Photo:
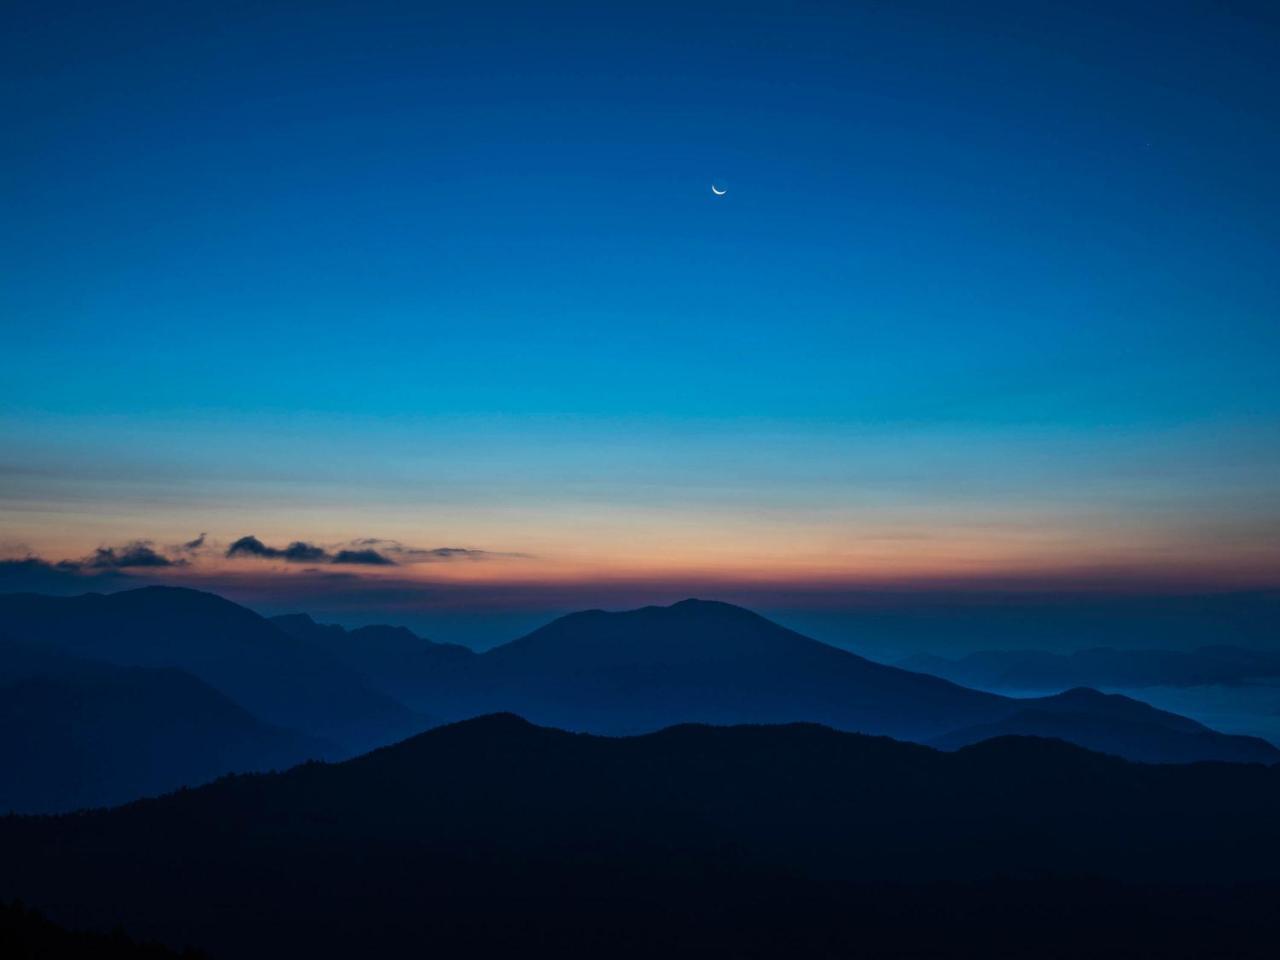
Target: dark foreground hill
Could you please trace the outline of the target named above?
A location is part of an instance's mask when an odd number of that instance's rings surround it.
[[[124,926],[132,935],[199,945],[222,957],[431,955],[436,956],[1267,956],[1280,929],[1273,901],[1280,889],[1280,768],[1226,764],[1143,766],[1051,741],[1008,737],[951,753],[808,725],[725,728],[684,726],[637,738],[611,739],[535,727],[513,716],[493,716],[442,728],[340,765],[311,764],[283,774],[234,777],[206,787],[110,811],[64,817],[0,820],[0,899],[21,897],[71,926]]]
[[[207,782],[227,773],[288,768],[306,759],[334,752],[322,742],[264,724],[197,678],[177,670],[121,667],[72,657],[41,647],[0,639],[0,812],[50,812],[123,803],[136,798]]]
[[[619,612],[589,611],[562,617],[522,638],[478,655],[457,647],[429,643],[404,630],[386,627],[346,631],[298,616],[274,621],[300,641],[384,684],[383,689],[418,709],[454,720],[499,711],[513,711],[536,722],[568,729],[614,734],[639,733],[691,721],[717,724],[819,722],[836,728],[956,746],[999,734],[1046,734],[1131,759],[1153,762],[1204,760],[1278,761],[1280,750],[1260,739],[1220,734],[1186,718],[1153,709],[1134,700],[1078,691],[1026,701],[968,689],[936,677],[884,665],[808,638],[741,608],[723,603],[689,600],[672,605]]]
[[[180,953],[155,943],[137,943],[120,929],[107,933],[66,930],[19,903],[0,903],[0,956],[10,960],[180,960],[205,960],[205,954],[194,950],[184,950]]]

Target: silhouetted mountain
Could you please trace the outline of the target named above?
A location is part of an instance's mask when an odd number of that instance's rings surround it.
[[[172,587],[150,587],[107,595],[89,594],[73,597],[51,597],[26,594],[0,595],[0,635],[53,647],[78,656],[122,665],[177,668],[205,681],[265,721],[332,741],[343,751],[352,752],[389,742],[427,727],[431,723],[380,692],[346,666],[292,638],[255,613],[212,594]]]
[[[1268,955],[1280,922],[1270,904],[1280,887],[1280,768],[1240,764],[1141,766],[1054,741],[1006,737],[952,753],[808,725],[726,728],[684,726],[637,738],[604,738],[539,728],[507,715],[444,727],[340,765],[310,764],[282,774],[232,777],[209,786],[114,810],[70,817],[0,820],[0,897],[20,896],[73,926],[109,925],[234,957],[539,954],[632,956],[1195,955]]]
[[[1089,688],[1075,688],[1051,696],[1021,699],[1017,701],[1023,708],[1061,715],[1088,715],[1099,719],[1150,724],[1172,732],[1187,733],[1211,732],[1202,724],[1192,719],[1159,709],[1127,696],[1116,694],[1105,694]],[[1279,751],[1274,759],[1280,759]]]
[[[1004,698],[961,688],[944,680],[880,665],[802,636],[740,608],[721,603],[689,600],[667,607],[651,607],[619,613],[589,611],[562,617],[525,637],[454,665],[452,670],[437,672],[435,684],[425,687],[422,696],[447,716],[459,717],[507,709],[540,723],[605,733],[641,732],[681,722],[764,723],[810,720],[841,728],[918,739],[1006,714]]]
[[[508,709],[534,721],[569,729],[618,734],[649,731],[680,722],[735,723],[817,722],[841,729],[925,742],[972,729],[999,728],[1027,710],[1055,711],[1054,735],[1138,760],[1156,756],[1147,724],[1169,728],[1164,750],[1181,759],[1280,759],[1280,752],[1257,740],[1214,733],[1187,719],[1147,708],[1141,716],[1117,710],[1115,700],[1074,698],[1069,711],[1039,700],[1019,700],[964,688],[942,679],[880,664],[805,637],[743,609],[723,603],[687,600],[677,604],[618,613],[591,611],[565,616],[516,641],[475,656],[428,656],[430,667],[404,678],[404,701],[453,719]]]
[[[331,747],[300,735],[266,725],[196,678],[177,670],[121,667],[82,660],[29,644],[0,640],[0,791],[0,811],[49,812],[122,803],[140,797],[204,783],[230,772],[288,768],[306,759],[333,752]]]
[[[506,709],[561,728],[605,733],[643,732],[682,722],[735,723],[817,722],[844,729],[925,742],[967,742],[979,731],[1053,730],[1053,735],[1139,760],[1164,756],[1189,759],[1265,758],[1267,747],[1256,740],[1213,733],[1171,714],[1149,710],[1140,717],[1118,714],[1107,698],[1077,699],[1047,727],[1026,726],[1054,705],[974,691],[939,678],[882,665],[799,635],[737,606],[695,600],[619,613],[589,611],[560,618],[523,638],[478,655],[461,648],[427,642],[398,627],[370,627],[349,631],[296,616],[273,623],[214,595],[166,588],[151,588],[107,596],[91,595],[76,598],[0,597],[0,630],[122,663],[181,667],[207,681],[269,721],[338,740],[343,748],[391,742],[403,731],[430,725],[401,708],[392,691],[422,714],[458,719]],[[1157,747],[1150,725],[1169,728]]]
[[[1210,685],[1233,685],[1261,679],[1280,677],[1280,653],[1227,646],[1207,646],[1190,651],[1099,648],[1064,654],[1035,651],[979,651],[957,659],[928,655],[913,656],[899,664],[905,668],[926,672],[981,689],[1060,690],[1080,686],[1134,688],[1157,686],[1190,687]]]
[[[436,643],[419,637],[404,627],[377,625],[346,629],[338,625],[318,624],[307,614],[290,614],[272,617],[270,621],[285,633],[357,671],[379,689],[405,702],[421,700],[423,686],[434,683],[434,675],[458,661],[466,661],[476,656],[470,649],[457,645]],[[432,708],[425,703],[420,707],[429,712]]]

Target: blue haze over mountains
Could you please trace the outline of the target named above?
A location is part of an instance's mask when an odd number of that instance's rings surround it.
[[[698,600],[613,613],[594,609],[565,616],[487,652],[427,640],[402,627],[322,625],[303,613],[265,617],[211,593],[152,586],[103,596],[0,595],[0,808],[57,815],[0,817],[0,952],[16,942],[66,945],[73,931],[117,928],[175,949],[193,943],[219,957],[398,955],[616,957],[961,957],[994,956],[1199,958],[1213,953],[1262,960],[1280,933],[1274,902],[1280,891],[1280,749],[1262,739],[1229,735],[1138,700],[1082,687],[1017,699],[863,658],[726,603]],[[82,956],[100,958],[106,942],[86,934]],[[53,924],[14,904],[18,897],[48,913]],[[1232,655],[1247,666],[1265,661],[1256,651]],[[111,955],[138,955],[117,936]]]
[[[1055,737],[1134,760],[1154,762],[1221,760],[1276,762],[1280,751],[1263,739],[1223,734],[1185,717],[1128,698],[1080,689],[1020,700],[966,687],[935,676],[881,664],[815,641],[734,605],[696,600],[623,612],[586,611],[557,619],[526,636],[483,653],[422,639],[403,627],[371,626],[349,630],[294,614],[267,619],[215,595],[178,588],[152,587],[112,594],[71,597],[0,595],[0,685],[9,722],[3,743],[13,776],[3,800],[12,810],[56,810],[113,803],[209,780],[229,772],[282,768],[307,759],[341,760],[441,723],[506,710],[549,726],[617,735],[643,733],[686,722],[723,724],[809,722],[951,748],[1010,733]]]

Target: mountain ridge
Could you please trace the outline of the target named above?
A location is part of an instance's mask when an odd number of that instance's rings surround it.
[[[549,729],[506,713],[450,724],[341,763],[311,763],[282,773],[243,775],[113,810],[50,818],[0,818],[0,899],[19,895],[76,927],[121,923],[136,935],[242,957],[401,955],[431,946],[449,956],[512,949],[534,942],[576,956],[597,955],[605,943],[628,955],[706,956],[712,943],[723,952],[832,956],[881,945],[890,955],[943,956],[956,931],[975,923],[978,942],[1003,941],[1021,892],[1036,904],[1062,904],[1064,930],[1080,930],[1080,949],[1132,956],[1135,944],[1223,945],[1223,916],[1230,936],[1256,936],[1275,914],[1263,908],[1280,882],[1280,767],[1254,764],[1142,765],[1047,739],[1001,738],[953,752],[807,724],[718,727],[691,723],[636,737],[607,737]],[[1226,911],[1188,932],[1181,926],[1208,902]],[[1136,882],[1162,907],[1154,916],[1124,891]],[[1014,955],[1035,924],[989,955]]]
[[[0,770],[0,812],[59,812],[118,804],[137,797],[205,783],[229,772],[288,768],[307,758],[333,753],[332,746],[300,734],[268,725],[193,675],[171,668],[127,667],[85,660],[9,640],[0,640]]]
[[[391,680],[397,697],[453,720],[508,709],[550,726],[612,734],[634,734],[688,721],[724,724],[808,720],[839,728],[955,747],[973,741],[960,733],[989,729],[992,735],[1043,732],[1042,714],[1052,714],[1052,734],[1072,739],[1071,716],[1081,717],[1076,740],[1091,748],[1153,762],[1195,759],[1280,760],[1280,750],[1256,738],[1231,738],[1195,722],[1124,697],[1079,690],[1021,700],[967,688],[946,679],[882,664],[810,638],[742,608],[721,602],[689,598],[668,606],[650,606],[627,611],[586,610],[564,615],[523,636],[480,653],[439,657],[437,646],[423,640],[417,672],[395,671]]]
[[[549,727],[616,735],[642,733],[686,722],[717,724],[814,722],[841,729],[951,747],[1002,734],[1048,734],[1116,755],[1156,762],[1280,759],[1280,751],[1263,741],[1221,734],[1132,700],[1081,691],[1025,701],[966,688],[947,680],[882,664],[822,643],[735,605],[695,599],[623,612],[585,611],[559,618],[520,638],[480,654],[419,638],[407,629],[374,625],[347,630],[295,615],[269,621],[221,597],[175,588],[148,588],[116,594],[70,598],[0,597],[0,630],[76,651],[103,651],[115,662],[184,668],[271,724],[294,727],[341,743],[334,757],[364,752],[432,725],[427,716],[453,720],[507,710]]]
[[[52,647],[83,658],[136,667],[173,667],[196,676],[266,722],[320,737],[351,753],[401,737],[430,725],[431,719],[416,715],[386,694],[372,688],[358,674],[291,637],[254,612],[217,595],[185,588],[153,586],[113,593],[59,597],[30,594],[0,595],[0,635]]]

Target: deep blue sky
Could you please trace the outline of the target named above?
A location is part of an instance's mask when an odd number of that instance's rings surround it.
[[[208,530],[223,543],[250,532],[274,541],[375,536],[531,555],[488,576],[564,580],[608,574],[842,580],[1107,568],[1270,583],[1280,563],[1280,96],[1280,21],[1268,4],[1064,4],[71,4],[10,5],[0,49],[5,146],[0,202],[4,350],[0,358],[0,547],[58,558],[138,537],[164,542]]]

